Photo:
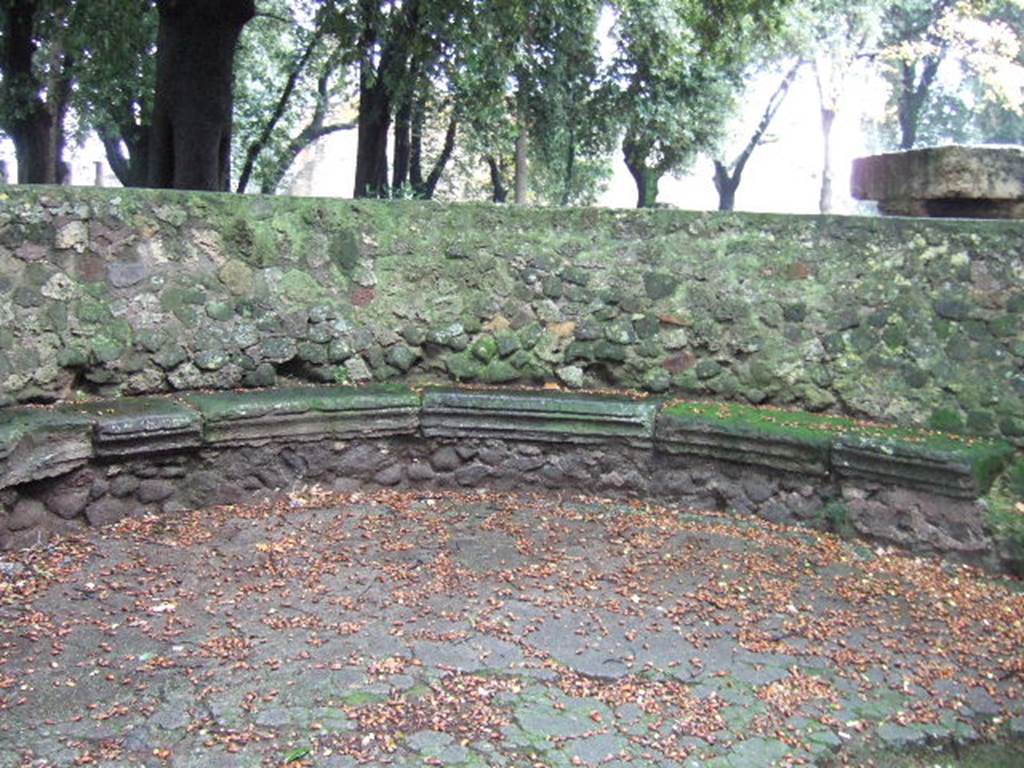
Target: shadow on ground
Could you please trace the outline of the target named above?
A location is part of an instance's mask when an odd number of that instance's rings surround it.
[[[749,520],[621,501],[524,495],[376,493],[341,497],[310,492],[265,505],[133,520],[0,563],[0,766],[468,765],[473,766],[645,765],[742,766],[867,763],[869,753],[906,753],[1024,735],[1024,595],[967,569],[875,550],[816,533]],[[997,762],[961,762],[927,753],[899,765],[1010,765]],[[1016,760],[1012,744],[992,754]]]

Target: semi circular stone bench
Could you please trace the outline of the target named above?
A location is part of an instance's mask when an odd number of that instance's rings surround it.
[[[313,485],[344,492],[365,486],[445,488],[555,489],[653,498],[687,506],[755,514],[777,522],[793,522],[849,532],[917,552],[940,553],[998,569],[1007,556],[982,499],[1013,458],[1013,447],[999,442],[857,422],[846,418],[732,404],[675,401],[610,393],[442,388],[417,391],[401,386],[316,387],[133,398],[46,407],[10,408],[0,414],[0,547],[26,546],[43,540],[51,533],[114,522],[124,517],[246,502]]]

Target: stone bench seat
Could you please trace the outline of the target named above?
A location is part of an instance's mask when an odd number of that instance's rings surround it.
[[[596,394],[583,394],[553,390],[530,391],[444,388],[427,390],[423,398],[422,429],[425,437],[484,437],[576,443],[592,443],[607,440],[623,440],[635,445],[651,445],[657,401],[653,399]]]
[[[329,386],[132,398],[45,407],[19,407],[0,410],[0,489],[7,489],[4,504],[16,503],[21,494],[45,496],[64,481],[87,489],[81,509],[93,523],[143,511],[167,511],[172,496],[178,509],[227,502],[251,488],[244,476],[251,471],[267,489],[281,491],[309,480],[389,485],[424,482],[481,488],[491,483],[528,490],[536,482],[588,492],[600,487],[631,495],[675,496],[688,487],[687,501],[722,486],[708,477],[738,478],[747,495],[728,498],[724,508],[795,506],[799,519],[811,520],[831,500],[879,495],[870,513],[877,516],[892,492],[913,491],[915,508],[935,510],[923,530],[931,548],[940,550],[951,538],[941,526],[967,526],[971,553],[985,548],[984,496],[1015,455],[1011,445],[993,440],[861,422],[843,417],[729,403],[670,401],[652,397],[543,390],[429,388],[422,392],[398,385],[363,387]],[[129,474],[142,478],[136,498],[133,483],[121,478]],[[703,479],[679,480],[690,469]],[[893,517],[916,512],[893,508]]]

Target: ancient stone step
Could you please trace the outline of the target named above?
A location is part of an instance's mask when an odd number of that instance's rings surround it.
[[[199,410],[203,418],[204,442],[211,444],[223,444],[257,442],[268,440],[363,439],[393,435],[416,433],[419,421],[420,396],[404,387],[386,385],[361,388],[347,387],[302,387],[264,391],[200,394],[185,396],[185,401]]]
[[[92,403],[78,407],[81,412],[94,418],[92,439],[97,457],[126,457],[135,455],[198,447],[202,441],[202,421],[199,412],[183,404],[167,398],[126,398],[121,400]]]
[[[837,438],[832,448],[832,467],[840,477],[922,490],[949,497],[972,499],[983,495],[1014,452],[1007,444],[985,441],[975,442],[935,436],[916,442],[905,439],[850,434]]]
[[[789,414],[735,405],[728,406],[700,403],[680,403],[669,406],[658,416],[655,447],[668,453],[682,454],[817,476],[826,476],[829,472],[830,433],[786,421]],[[774,416],[778,422],[769,421]]]
[[[93,447],[91,438],[92,420],[85,414],[69,409],[35,408],[19,408],[0,411],[0,489],[24,483],[62,475],[86,464],[93,455]]]
[[[474,389],[462,390],[445,388],[428,390],[423,397],[422,432],[427,437],[493,438],[532,441],[559,442],[578,444],[622,440],[634,445],[649,445],[652,439],[655,415],[660,401],[620,396],[552,391],[496,390]]]

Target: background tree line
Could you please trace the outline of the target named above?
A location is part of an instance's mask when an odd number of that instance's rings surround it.
[[[686,169],[700,153],[712,155],[721,209],[731,209],[744,171],[800,71],[814,73],[823,143],[820,210],[831,208],[830,132],[856,66],[869,66],[887,82],[891,117],[875,127],[881,145],[907,147],[944,140],[1024,142],[1023,0],[560,0],[0,0],[0,129],[15,145],[20,183],[61,183],[66,147],[93,131],[102,142],[111,168],[123,185],[274,193],[303,149],[328,134],[349,129],[357,133],[355,197],[433,197],[442,181],[473,196],[482,183],[490,200],[566,204],[593,202],[618,152],[635,182],[638,206],[655,205],[660,178]],[[751,134],[726,140],[752,76],[777,71],[778,83]],[[960,69],[959,77],[941,77],[942,67]]]

